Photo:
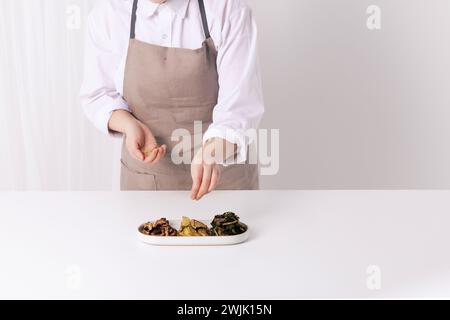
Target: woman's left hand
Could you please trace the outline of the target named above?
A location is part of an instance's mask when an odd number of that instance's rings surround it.
[[[219,138],[215,138],[208,141],[196,154],[191,165],[191,172],[193,183],[191,194],[192,200],[199,200],[208,194],[215,190],[220,180],[220,173],[221,165],[217,163],[223,163],[229,158],[235,154],[237,150],[237,146],[225,140]],[[231,151],[232,154],[227,154]]]

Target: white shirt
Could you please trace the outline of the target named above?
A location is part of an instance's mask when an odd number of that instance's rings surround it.
[[[257,56],[257,28],[250,9],[243,0],[205,0],[205,4],[210,32],[218,51],[217,63],[219,76],[219,97],[213,113],[213,123],[204,135],[204,141],[214,137],[222,138],[238,145],[238,161],[243,162],[247,157],[248,140],[246,136],[247,130],[257,128],[264,112],[263,94]],[[84,78],[80,95],[84,112],[97,128],[106,133],[110,133],[108,123],[113,111],[121,109],[130,110],[123,96],[124,71],[129,40],[132,0],[98,0],[88,18],[85,52]],[[136,28],[136,39],[161,46],[194,49],[200,48],[205,36],[197,0],[169,0],[163,4],[156,4],[148,0],[139,0]]]

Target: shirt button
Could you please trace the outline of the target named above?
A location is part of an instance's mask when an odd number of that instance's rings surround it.
[[[167,34],[163,34],[162,37],[163,40],[166,40],[168,38]]]

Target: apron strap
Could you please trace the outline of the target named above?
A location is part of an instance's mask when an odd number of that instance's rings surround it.
[[[131,18],[130,39],[135,39],[135,34],[136,24],[137,14],[138,0],[134,0],[133,5]]]
[[[211,38],[206,13],[204,2],[204,0],[198,0],[201,15],[203,27],[206,39],[207,39]],[[137,10],[138,6],[138,0],[134,0],[133,3],[131,19],[130,38],[131,39],[135,39],[136,34],[135,29],[136,31]]]
[[[202,21],[203,27],[205,34],[206,39],[212,38],[211,37],[208,24],[205,7],[204,2],[204,0],[198,0]]]

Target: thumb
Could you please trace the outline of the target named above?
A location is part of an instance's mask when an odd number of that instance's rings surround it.
[[[145,141],[143,146],[142,149],[144,153],[151,153],[154,149],[158,147],[157,141],[151,132],[145,132]]]
[[[129,152],[135,159],[139,161],[143,161],[144,159],[144,155],[142,151],[140,149],[139,144],[137,141],[133,141],[129,146]]]

